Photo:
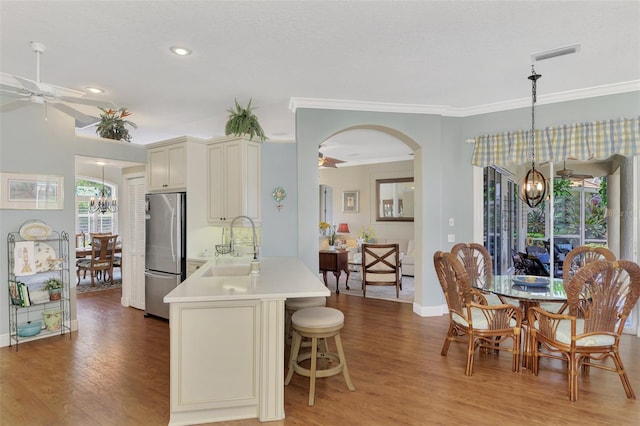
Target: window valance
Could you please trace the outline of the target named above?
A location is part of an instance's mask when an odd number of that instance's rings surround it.
[[[640,117],[630,119],[624,118],[566,125],[537,130],[534,136],[536,164],[549,161],[560,162],[567,158],[573,158],[579,160],[586,160],[593,159],[604,160],[616,154],[628,157],[640,154]],[[493,165],[505,166],[525,164],[531,161],[530,130],[521,130],[490,135],[482,136],[475,138],[475,148],[471,164],[482,167]]]

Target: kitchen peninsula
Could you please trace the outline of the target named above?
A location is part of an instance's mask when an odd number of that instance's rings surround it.
[[[250,418],[259,418],[262,422],[284,419],[284,303],[287,298],[329,296],[330,292],[318,278],[299,259],[291,257],[273,257],[261,259],[259,274],[250,273],[250,257],[238,258],[225,256],[210,260],[164,298],[165,303],[170,303],[170,399],[170,425],[181,425]]]

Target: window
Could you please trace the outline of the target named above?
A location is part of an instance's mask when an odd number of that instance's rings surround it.
[[[95,181],[88,179],[76,179],[76,233],[83,233],[87,234],[95,232],[104,232],[117,233],[117,215],[109,211],[104,213],[96,212],[90,212],[89,208],[91,197],[98,197],[102,188],[102,182]],[[105,182],[104,186],[105,194],[109,197],[116,197],[116,187]]]

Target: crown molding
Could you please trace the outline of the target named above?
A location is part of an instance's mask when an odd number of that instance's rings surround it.
[[[438,115],[453,117],[465,117],[483,114],[527,107],[531,105],[531,98],[523,98],[477,106],[460,108],[442,105],[429,105],[407,104],[362,101],[310,98],[303,98],[291,97],[289,107],[293,113],[299,108],[345,110],[376,112],[425,114]],[[548,104],[630,92],[640,91],[640,80],[631,81],[599,86],[544,95],[538,95],[536,105]]]
[[[351,110],[358,111],[396,113],[405,113],[428,114],[443,115],[450,108],[448,106],[410,104],[390,103],[378,102],[313,98],[303,98],[291,97],[289,107],[293,113],[299,108],[316,109]]]

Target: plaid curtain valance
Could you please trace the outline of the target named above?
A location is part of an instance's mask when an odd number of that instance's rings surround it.
[[[640,117],[629,119],[625,118],[614,120],[607,120],[585,123],[579,123],[548,128],[541,130],[535,130],[535,137],[534,142],[536,163],[541,163],[549,161],[560,162],[567,158],[572,158],[580,160],[587,160],[591,159],[604,160],[615,154],[630,157],[640,154]],[[505,166],[525,164],[531,161],[530,130],[515,131],[483,136],[475,138],[475,147],[471,164],[482,167],[493,165]]]

